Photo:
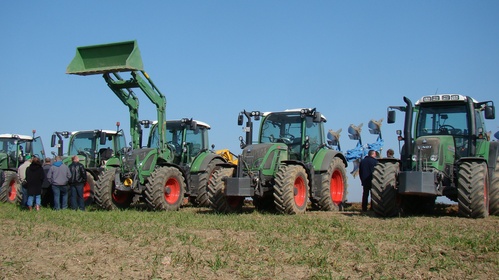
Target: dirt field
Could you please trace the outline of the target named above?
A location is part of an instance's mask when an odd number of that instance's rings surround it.
[[[180,212],[164,214],[145,212],[132,213],[128,219],[119,219],[115,213],[95,211],[58,213],[45,209],[39,212],[20,211],[16,208],[0,205],[0,234],[3,240],[0,244],[0,279],[325,279],[499,279],[498,243],[499,219],[495,217],[479,220],[456,218],[453,207],[442,207],[438,217],[426,217],[383,219],[375,218],[371,214],[361,215],[355,205],[346,213],[309,212],[303,217],[255,214],[251,210],[238,216],[216,216],[206,209],[184,208]],[[490,244],[482,244],[481,240],[495,240]],[[262,224],[271,224],[263,229],[257,227]],[[476,240],[477,244],[467,244]]]

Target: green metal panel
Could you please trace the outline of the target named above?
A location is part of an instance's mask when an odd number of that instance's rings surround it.
[[[143,65],[137,41],[124,41],[126,42],[121,42],[106,44],[87,46],[78,47],[75,56],[67,68],[66,73],[69,74],[85,75],[102,74],[112,72],[139,71],[143,71]]]

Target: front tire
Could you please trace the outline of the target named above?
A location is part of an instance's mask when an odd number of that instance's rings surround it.
[[[484,218],[488,216],[489,212],[488,207],[489,203],[488,198],[488,183],[487,166],[485,162],[464,162],[459,166],[458,179],[458,214],[461,216],[471,218]]]
[[[307,206],[309,191],[309,183],[307,174],[304,168],[298,165],[281,165],[276,174],[274,192],[274,202],[278,211],[283,214],[301,214],[305,212]]]
[[[393,217],[399,215],[399,209],[397,201],[397,176],[399,168],[399,163],[391,162],[379,162],[375,167],[373,174],[372,187],[371,192],[372,208],[376,215],[383,217]]]
[[[213,159],[208,165],[206,170],[200,176],[198,189],[197,187],[197,195],[195,199],[195,205],[197,206],[204,207],[208,207],[210,206],[209,195],[207,187],[211,178],[216,170],[220,169],[220,167],[216,165],[223,163],[223,161],[219,159]]]
[[[492,178],[489,191],[489,213],[490,215],[499,216],[499,158],[497,158],[494,173],[492,174]]]
[[[240,212],[244,203],[244,197],[240,196],[226,196],[225,191],[226,185],[225,178],[232,177],[235,168],[224,168],[222,167],[213,173],[213,174],[208,185],[208,189],[210,202],[210,207],[217,212],[222,213],[229,213]]]
[[[336,211],[341,210],[343,204],[346,200],[347,192],[347,179],[346,170],[345,166],[343,162],[340,158],[334,158],[330,164],[326,173],[322,177],[322,184],[320,192],[320,197],[317,203],[318,209],[325,211]]]
[[[10,171],[4,171],[5,179],[0,189],[0,201],[14,204],[21,203],[22,199],[22,187],[19,180],[17,173]]]
[[[124,209],[129,207],[133,199],[134,194],[132,191],[128,192],[116,189],[115,180],[117,169],[113,168],[105,171],[100,175],[98,180],[96,184],[94,200],[98,207],[105,210],[109,210]]]
[[[89,206],[90,205],[94,202],[95,190],[95,183],[93,175],[89,172],[87,172],[87,180],[84,185],[83,191],[83,195],[85,206]]]
[[[180,170],[174,167],[169,167],[157,167],[150,177],[145,189],[145,199],[151,209],[166,211],[175,211],[179,209],[183,201],[186,186],[184,177]]]

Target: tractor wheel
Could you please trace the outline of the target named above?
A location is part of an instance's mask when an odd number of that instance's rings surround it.
[[[375,167],[373,174],[372,187],[371,191],[372,207],[376,215],[383,217],[393,217],[399,215],[399,209],[397,201],[397,192],[396,188],[397,180],[397,175],[399,168],[399,163],[387,162],[379,162]]]
[[[472,218],[486,218],[489,214],[488,207],[489,203],[488,198],[488,185],[487,166],[485,162],[480,163],[478,162],[464,162],[459,166],[458,177],[458,213],[460,216]]]
[[[217,158],[217,159],[212,160],[208,165],[206,170],[200,176],[199,181],[199,185],[197,189],[197,198],[196,196],[194,205],[202,207],[210,207],[209,196],[207,188],[209,181],[213,175],[214,172],[220,168],[220,167],[216,165],[224,162],[223,161]]]
[[[498,216],[499,214],[499,157],[496,161],[495,169],[493,175],[492,173],[492,177],[489,192],[489,214],[492,215]]]
[[[407,195],[405,196],[401,196],[401,208],[404,214],[410,214],[408,215],[415,214],[413,215],[431,214],[433,211],[435,206],[436,196],[413,196]]]
[[[97,205],[101,208],[107,210],[124,209],[129,207],[132,201],[133,197],[133,192],[129,192],[121,191],[116,189],[115,178],[117,170],[114,168],[105,171],[99,176],[98,180],[95,185],[95,193],[94,200]]]
[[[154,210],[172,211],[179,210],[183,200],[186,187],[185,178],[178,168],[165,166],[163,167],[157,167],[151,175],[145,189],[145,199],[150,208]]]
[[[343,162],[340,158],[335,158],[330,164],[326,173],[322,177],[322,184],[320,192],[320,197],[317,203],[318,209],[325,211],[335,211],[342,210],[343,203],[346,199],[347,191],[347,179],[346,170],[345,166]]]
[[[278,211],[283,214],[300,214],[305,212],[307,206],[309,190],[309,183],[307,174],[304,168],[299,165],[281,165],[276,174],[274,192],[274,202]]]
[[[95,183],[93,175],[89,172],[87,172],[87,180],[84,185],[83,191],[83,195],[85,206],[87,206],[91,205],[94,201]]]
[[[0,202],[6,202],[14,204],[22,202],[22,187],[19,180],[17,173],[10,171],[4,171],[5,179],[0,189]]]
[[[210,207],[216,211],[221,213],[225,213],[240,212],[244,203],[244,197],[240,196],[225,196],[225,178],[232,177],[234,170],[233,168],[224,168],[222,167],[214,172],[211,178],[207,188],[209,193]]]

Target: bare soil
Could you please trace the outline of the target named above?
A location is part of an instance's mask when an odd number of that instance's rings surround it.
[[[381,240],[372,246],[356,244],[352,241],[314,240],[313,234],[305,241],[325,248],[324,258],[312,257],[325,263],[310,264],[305,257],[303,263],[290,261],[296,257],[284,250],[279,256],[271,255],[274,251],[271,246],[281,246],[256,242],[260,237],[253,231],[239,231],[219,229],[184,229],[173,226],[166,227],[163,234],[141,238],[141,232],[122,237],[103,231],[89,231],[76,226],[72,227],[62,226],[48,220],[37,222],[29,220],[19,222],[13,219],[0,219],[0,236],[4,237],[0,245],[0,279],[308,279],[312,278],[355,279],[499,279],[497,243],[491,244],[490,251],[480,249],[475,252],[456,246],[411,244],[410,237],[420,234],[416,229],[425,227],[436,222],[443,225],[460,224],[457,230],[464,228],[477,232],[478,236],[489,233],[497,240],[499,220],[496,216],[478,220],[457,218],[455,206],[441,206],[437,217],[422,217],[411,220],[411,232],[384,232],[385,228],[407,222],[400,218],[388,220],[376,218],[371,213],[361,214],[359,205],[353,204],[344,212],[310,212],[305,215],[325,221],[334,216],[339,223],[349,223],[352,231],[389,234],[400,234],[400,243]],[[293,237],[302,242],[301,238],[289,234],[285,236],[269,230],[269,236],[274,236],[277,243],[293,242]],[[404,259],[394,257],[398,251],[414,250],[414,254]],[[191,211],[195,215],[200,215],[197,208],[184,208],[180,211]],[[40,213],[32,212],[42,219],[43,211],[51,211],[44,208]],[[326,267],[329,273],[319,273]],[[448,254],[453,254],[450,264]],[[338,230],[332,225],[331,231]],[[192,246],[197,243],[205,245]],[[467,266],[462,267],[460,261]]]

